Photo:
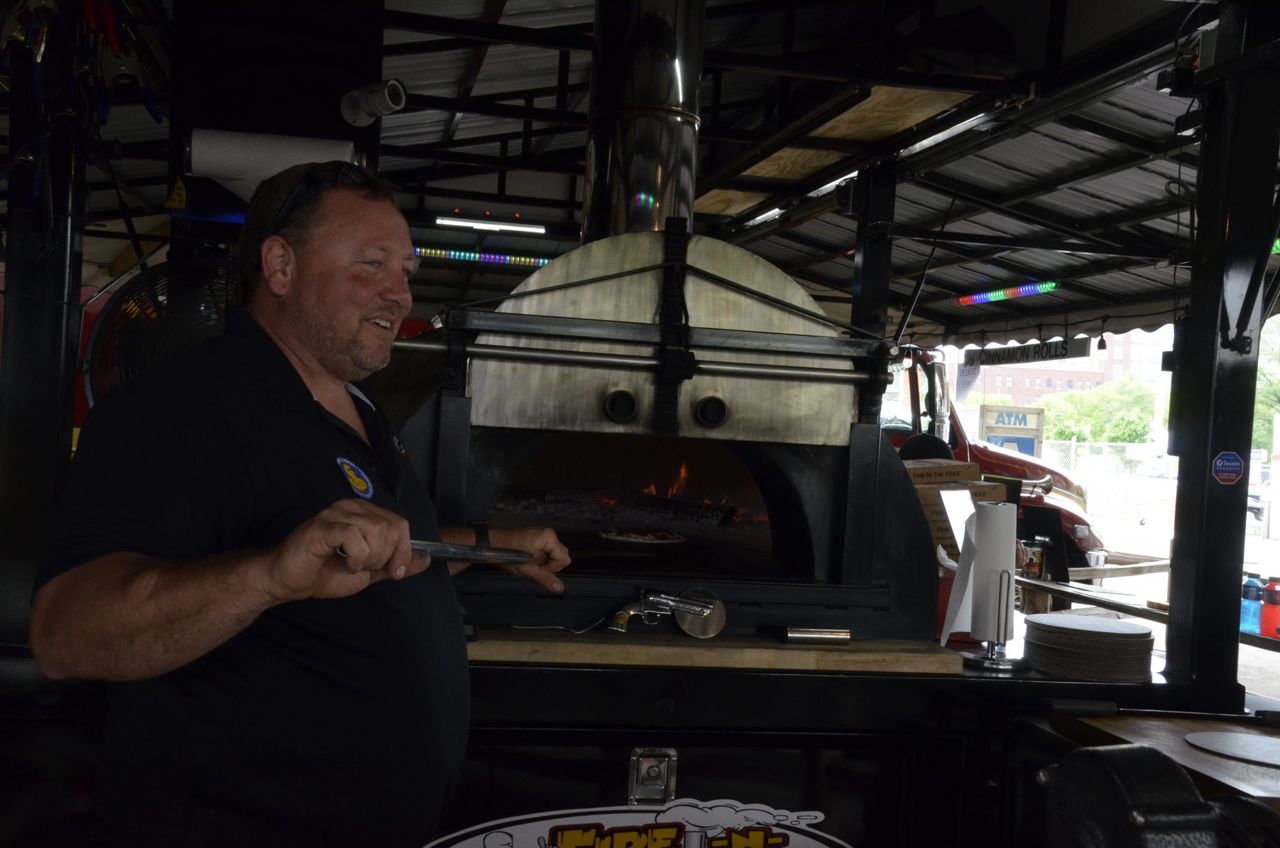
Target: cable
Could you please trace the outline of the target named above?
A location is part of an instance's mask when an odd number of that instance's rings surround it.
[[[513,629],[528,630],[553,630],[567,632],[573,635],[582,635],[593,630],[610,617],[607,615],[598,619],[591,624],[585,627],[576,629],[572,627],[564,625],[511,625]]]
[[[938,241],[936,237],[932,242],[930,250],[913,291],[910,301],[905,310],[903,310],[901,319],[893,340],[894,345],[900,344],[910,319],[913,315],[926,280],[928,271],[930,267],[938,245]],[[951,199],[938,232],[943,232],[953,212],[958,196],[952,193]]]

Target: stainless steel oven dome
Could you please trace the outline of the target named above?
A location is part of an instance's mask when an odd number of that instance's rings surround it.
[[[615,368],[478,359],[472,362],[469,378],[473,425],[498,427],[618,433],[646,433],[652,408],[654,376],[650,372]],[[851,422],[856,420],[858,395],[856,385],[787,378],[749,377],[700,372],[681,386],[678,436],[813,445],[848,445]],[[656,324],[662,280],[663,233],[641,231],[594,241],[559,258],[531,275],[497,311],[501,313]],[[783,271],[744,249],[715,239],[695,235],[689,239],[685,296],[690,327],[833,338],[839,333],[832,326],[713,282],[697,272],[702,269],[769,297],[815,313],[821,312],[813,298]],[[853,363],[841,357],[785,355],[756,350],[716,350],[712,356],[718,362],[855,372]],[[539,339],[541,349],[636,356],[637,346],[612,342]],[[617,424],[604,415],[604,399],[617,390],[629,391],[639,405],[634,419]],[[725,413],[723,423],[712,428],[695,418],[695,407],[706,398],[719,398]],[[517,346],[528,342],[512,336],[485,333],[476,340],[480,345]],[[622,273],[615,279],[552,290],[556,286]]]

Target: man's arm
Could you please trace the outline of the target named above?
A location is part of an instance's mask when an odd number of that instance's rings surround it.
[[[430,558],[410,551],[408,523],[397,515],[361,500],[338,501],[295,529],[280,545],[266,550],[232,552],[194,561],[170,563],[132,552],[112,553],[71,569],[42,586],[34,599],[30,639],[37,664],[45,675],[54,679],[71,677],[119,681],[142,679],[162,674],[193,661],[239,633],[267,608],[296,599],[347,597],[382,579],[399,579],[423,571]]]
[[[527,577],[549,591],[555,593],[563,592],[564,584],[555,575],[572,563],[569,552],[551,528],[490,528],[490,546],[528,551],[535,554],[535,559],[526,563],[499,566],[515,575]],[[471,545],[476,544],[475,531],[468,527],[451,527],[440,529],[441,540],[449,543]],[[455,575],[465,569],[468,564],[449,562],[450,573]]]

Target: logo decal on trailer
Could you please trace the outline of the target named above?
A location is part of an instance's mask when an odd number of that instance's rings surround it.
[[[812,827],[825,819],[824,813],[814,811],[792,812],[725,799],[709,801],[678,799],[662,807],[611,807],[553,811],[493,821],[445,837],[430,844],[427,848],[850,848],[847,843]]]
[[[367,500],[373,498],[373,484],[365,472],[348,459],[338,456],[337,462],[353,492],[358,496]]]

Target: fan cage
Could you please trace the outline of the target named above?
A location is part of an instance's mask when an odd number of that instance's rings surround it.
[[[150,368],[173,359],[207,340],[224,334],[229,310],[241,302],[239,271],[231,257],[224,255],[168,261],[144,270],[125,282],[111,297],[94,325],[83,364],[86,400],[91,408],[117,386],[131,381]]]

